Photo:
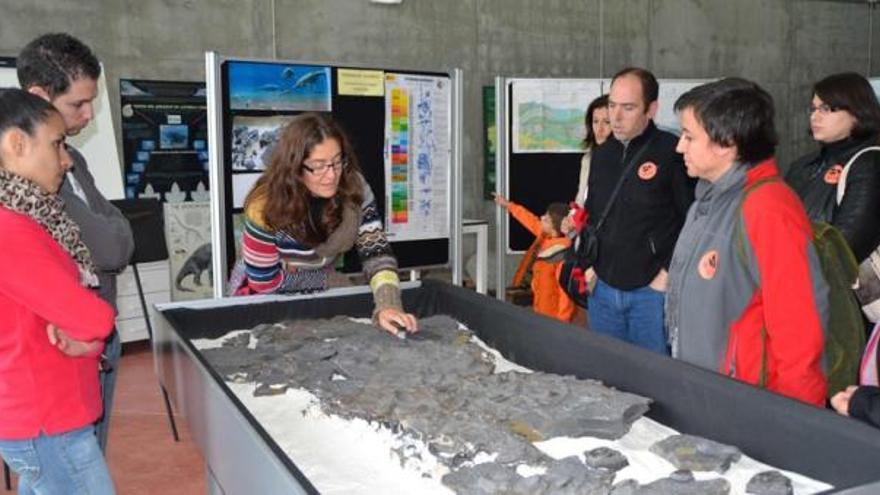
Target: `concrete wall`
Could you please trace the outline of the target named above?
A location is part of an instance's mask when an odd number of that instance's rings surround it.
[[[785,164],[813,146],[806,132],[809,89],[814,81],[830,73],[847,70],[880,73],[880,35],[871,23],[880,20],[867,3],[811,0],[408,0],[395,6],[373,4],[366,0],[81,0],[73,3],[54,0],[0,0],[0,55],[14,55],[26,41],[43,32],[65,29],[90,44],[105,64],[113,108],[118,108],[118,78],[199,80],[204,77],[203,51],[212,50],[231,56],[289,59],[435,70],[455,66],[465,69],[464,121],[464,215],[495,220],[492,205],[482,200],[482,153],[481,86],[493,84],[495,75],[542,77],[607,77],[626,65],[643,65],[662,78],[702,78],[737,75],[756,80],[770,91],[776,100],[781,143],[779,158]]]

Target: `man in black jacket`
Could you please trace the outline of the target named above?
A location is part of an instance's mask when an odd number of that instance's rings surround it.
[[[676,153],[677,136],[657,129],[652,120],[657,111],[658,83],[649,71],[638,68],[626,68],[614,76],[609,97],[609,110],[613,136],[594,151],[589,179],[589,195],[586,202],[591,224],[595,225],[610,202],[612,194],[619,180],[623,182],[604,223],[597,233],[599,241],[598,258],[589,276],[598,276],[598,282],[589,299],[589,319],[591,329],[661,353],[668,353],[663,307],[668,265],[680,230],[693,197],[693,181],[687,177],[681,154]]]

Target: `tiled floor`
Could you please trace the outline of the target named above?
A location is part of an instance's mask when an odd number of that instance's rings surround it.
[[[181,442],[174,442],[161,394],[155,375],[149,346],[145,343],[126,344],[120,366],[108,443],[107,460],[119,495],[140,495],[145,494],[182,495],[205,494],[206,490],[203,460],[182,418],[177,417],[177,424]]]

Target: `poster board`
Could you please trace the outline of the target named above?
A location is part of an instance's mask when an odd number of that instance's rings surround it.
[[[588,104],[604,93],[603,81],[599,79],[507,79],[505,95],[510,112],[506,121],[498,124],[507,134],[506,193],[508,199],[523,206],[538,216],[542,215],[551,202],[571,202],[576,194],[583,150],[579,146],[586,133],[584,117]],[[506,215],[507,235],[504,244],[508,253],[524,252],[534,242],[534,236],[509,215]]]
[[[0,57],[0,87],[19,87],[15,66],[15,58],[11,57]]]
[[[875,94],[880,100],[880,77],[871,77],[873,78],[869,78],[869,82]]]
[[[681,128],[679,120],[674,111],[674,104],[681,95],[697,86],[714,81],[716,79],[658,79],[659,88],[658,103],[658,110],[654,120],[657,127],[677,135],[681,134]]]
[[[577,145],[586,131],[583,120],[587,105],[596,97],[610,91],[610,79],[507,79],[509,114],[507,118],[508,148],[505,152],[507,159],[507,197],[540,216],[551,202],[559,201],[567,203],[573,199],[577,188],[582,152]],[[653,120],[659,128],[678,135],[680,131],[680,123],[674,111],[674,103],[685,92],[697,86],[710,82],[715,79],[659,79],[658,111]],[[508,215],[506,246],[508,254],[524,252],[531,244],[535,237]]]
[[[225,274],[235,261],[236,237],[245,196],[266,167],[280,129],[289,118],[306,111],[329,112],[345,129],[350,137],[364,176],[375,194],[379,211],[400,268],[417,268],[448,265],[452,246],[455,211],[453,176],[459,155],[453,131],[456,85],[450,73],[401,70],[282,61],[224,58],[208,52],[209,141],[217,156],[210,164],[212,183],[219,184],[216,194],[216,218],[212,217],[222,260],[214,266]],[[348,274],[361,271],[360,262],[354,250],[345,255],[340,269]]]
[[[213,292],[213,283],[210,220],[210,203],[206,201],[188,201],[186,202],[166,202],[163,207],[166,240],[169,257],[171,300],[176,301],[210,298]]]
[[[125,192],[127,198],[155,197],[164,202],[207,201],[209,197],[207,134],[207,108],[204,82],[160,81],[120,79],[120,109],[122,133]]]
[[[483,129],[483,143],[484,147],[483,160],[484,167],[483,188],[484,199],[489,200],[493,200],[493,194],[496,190],[496,158],[497,136],[495,115],[496,111],[496,95],[494,86],[483,86],[482,91]]]
[[[87,162],[98,189],[107,199],[120,199],[124,197],[122,174],[122,169],[120,165],[115,130],[113,125],[104,69],[98,81],[98,94],[93,103],[95,116],[92,122],[79,134],[68,138],[68,142],[81,152]],[[4,57],[0,59],[0,87],[18,87],[18,81],[15,69],[14,58]]]

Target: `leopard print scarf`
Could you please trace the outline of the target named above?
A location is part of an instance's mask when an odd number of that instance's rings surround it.
[[[32,218],[50,234],[71,256],[78,265],[81,282],[84,286],[95,287],[99,285],[89,250],[81,240],[80,229],[64,210],[63,200],[56,194],[46,193],[33,182],[10,172],[0,167],[0,206]]]

